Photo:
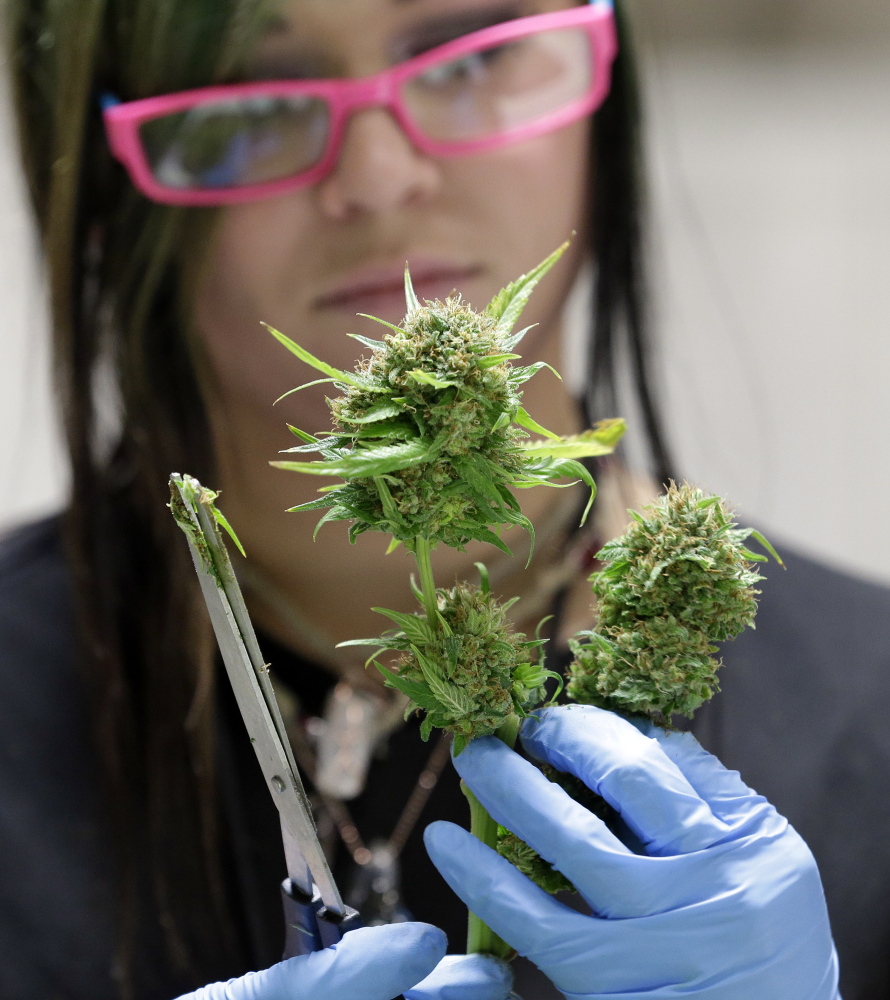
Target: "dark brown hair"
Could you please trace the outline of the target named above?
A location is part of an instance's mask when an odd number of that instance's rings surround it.
[[[162,934],[170,966],[187,988],[237,972],[244,962],[224,896],[214,740],[214,658],[181,539],[165,507],[167,475],[179,469],[213,483],[214,454],[189,339],[188,262],[199,258],[214,212],[156,206],[137,194],[106,149],[98,98],[106,90],[125,100],[236,78],[263,21],[263,0],[8,0],[9,42],[24,162],[42,238],[52,303],[55,371],[71,462],[72,490],[64,525],[85,672],[114,839],[121,867],[121,982],[125,992],[143,940]],[[611,95],[597,115],[594,143],[596,170],[592,203],[595,258],[598,264],[593,365],[586,405],[592,416],[612,414],[618,357],[628,357],[657,475],[667,478],[669,464],[653,401],[643,312],[637,95],[624,25]],[[114,421],[103,420],[110,389],[117,409]]]

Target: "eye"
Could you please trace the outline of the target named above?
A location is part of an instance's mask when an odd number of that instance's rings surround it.
[[[441,87],[457,83],[479,83],[505,55],[512,45],[504,45],[472,53],[462,58],[433,66],[419,77],[420,81],[432,87]]]

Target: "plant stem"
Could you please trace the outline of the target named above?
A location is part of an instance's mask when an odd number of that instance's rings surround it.
[[[419,536],[414,539],[414,553],[419,572],[425,610],[429,624],[434,628],[438,628],[438,604],[431,562],[431,548],[429,539]]]
[[[503,959],[509,958],[513,952],[512,948],[497,935],[477,916],[470,911],[468,921],[467,954],[478,953],[490,954]],[[470,805],[471,821],[471,833],[488,846],[496,851],[498,825],[487,812],[469,788],[461,781],[461,788]],[[515,746],[521,720],[513,713],[498,730],[496,735],[511,748]]]

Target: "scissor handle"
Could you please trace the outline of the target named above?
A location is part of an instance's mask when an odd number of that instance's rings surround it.
[[[320,950],[336,943],[346,933],[362,926],[361,917],[356,910],[346,906],[342,914],[337,914],[325,905],[317,888],[311,898],[287,879],[281,885],[286,931],[283,959],[287,959]]]

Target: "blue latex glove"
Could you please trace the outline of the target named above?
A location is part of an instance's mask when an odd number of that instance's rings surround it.
[[[511,975],[504,963],[481,956],[450,956],[445,959],[446,937],[438,928],[422,923],[401,923],[350,931],[336,945],[319,952],[286,960],[268,969],[222,983],[211,984],[185,996],[179,1000],[390,1000],[403,992],[407,1000],[505,1000],[511,989]]]
[[[433,823],[426,832],[428,851],[441,873],[466,904],[522,955],[531,959],[570,1000],[661,1000],[696,997],[711,1000],[834,1000],[837,996],[837,967],[820,880],[814,860],[802,839],[765,799],[746,787],[736,772],[728,771],[688,734],[667,734],[651,725],[637,727],[614,714],[587,706],[547,709],[523,725],[522,743],[531,756],[577,776],[616,808],[640,846],[635,854],[596,817],[494,737],[475,740],[454,760],[459,773],[495,819],[526,841],[576,885],[594,914],[578,914],[551,897],[466,831],[447,823]]]

